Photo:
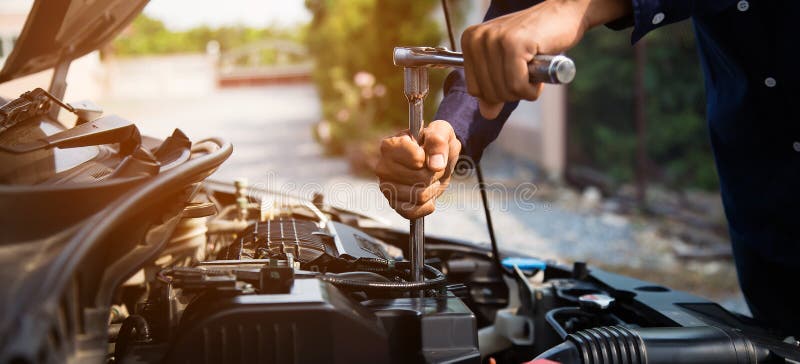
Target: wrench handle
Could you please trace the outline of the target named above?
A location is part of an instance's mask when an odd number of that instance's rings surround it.
[[[575,78],[576,71],[574,62],[569,58],[563,55],[538,55],[528,64],[529,80],[532,83],[540,82],[554,84],[568,84]]]
[[[463,55],[458,52],[453,52],[443,48],[419,47],[395,47],[393,57],[395,66],[404,67],[404,92],[409,105],[409,133],[418,144],[421,140],[420,135],[424,125],[423,118],[423,102],[428,93],[428,68],[463,67]],[[572,81],[575,75],[575,66],[572,60],[562,55],[537,55],[528,66],[530,82],[540,82],[557,84],[568,83]],[[409,259],[411,267],[411,280],[418,282],[423,281],[424,253],[424,218],[418,218],[410,221],[409,250]]]
[[[434,68],[463,67],[464,61],[462,53],[448,50],[444,48],[426,47],[395,47],[394,52],[394,64],[403,67],[425,67]],[[529,82],[541,82],[555,84],[566,84],[572,82],[576,73],[575,63],[569,58],[563,55],[537,55],[529,64]]]

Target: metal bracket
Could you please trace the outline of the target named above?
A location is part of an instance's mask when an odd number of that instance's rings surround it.
[[[66,78],[72,59],[65,57],[62,53],[61,60],[55,65],[48,92],[59,100],[63,100],[67,86]],[[60,111],[60,107],[53,107],[50,111],[49,115],[53,120],[57,120]]]

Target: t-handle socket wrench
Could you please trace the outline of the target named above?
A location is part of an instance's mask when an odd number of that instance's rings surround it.
[[[450,51],[445,48],[423,47],[395,47],[393,57],[394,65],[404,67],[404,92],[409,104],[409,132],[413,139],[419,142],[423,124],[423,103],[429,88],[427,68],[463,67],[463,55],[459,52]],[[529,65],[529,82],[541,82],[555,84],[563,84],[570,83],[574,78],[576,71],[572,60],[562,55],[537,55]],[[410,220],[409,258],[411,269],[411,277],[413,281],[419,282],[424,280],[423,272],[424,262],[424,218],[419,218]]]
[[[463,67],[464,62],[462,53],[451,51],[445,48],[435,47],[395,47],[393,57],[394,65],[406,68],[436,68]],[[537,55],[528,65],[530,82],[535,83],[539,82],[555,84],[568,84],[575,78],[576,69],[573,61],[564,55]],[[427,83],[425,89],[427,90]]]

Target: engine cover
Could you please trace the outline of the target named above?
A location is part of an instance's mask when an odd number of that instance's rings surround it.
[[[332,285],[312,278],[296,279],[289,294],[233,294],[223,291],[207,291],[192,301],[183,314],[176,331],[177,335],[165,361],[171,363],[348,363],[480,363],[480,357],[476,335],[477,327],[475,316],[461,300],[451,294],[435,298],[410,298],[380,299],[357,302]]]
[[[316,278],[322,272],[346,268],[359,258],[396,259],[389,251],[399,251],[353,227],[329,221],[322,228],[316,221],[295,217],[282,217],[252,224],[227,248],[220,260],[203,262],[194,267],[173,270],[171,283],[160,302],[152,306],[155,315],[144,315],[158,328],[159,316],[168,328],[169,350],[163,361],[171,363],[421,363],[479,363],[476,317],[463,301],[444,289],[423,299],[402,291],[373,294],[340,287]],[[129,358],[145,355],[135,345]],[[375,274],[343,271],[339,274],[359,274],[374,278]],[[290,263],[289,254],[300,267]]]
[[[240,234],[240,238],[226,249],[220,258],[227,260],[241,260],[279,258],[285,258],[285,254],[290,253],[301,264],[301,268],[318,271],[326,271],[329,264],[337,259],[379,258],[384,259],[396,259],[400,253],[390,254],[391,247],[354,228],[337,222],[330,222],[324,227],[319,227],[316,221],[292,217],[276,217],[278,218],[257,222]]]
[[[387,337],[378,318],[366,309],[353,304],[334,287],[313,279],[296,280],[291,293],[270,295],[227,295],[216,293],[205,294],[194,301],[187,309],[182,318],[175,344],[164,362],[172,363],[366,363],[389,362],[389,347]]]

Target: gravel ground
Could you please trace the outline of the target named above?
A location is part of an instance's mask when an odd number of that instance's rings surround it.
[[[98,100],[107,111],[135,121],[144,134],[165,138],[177,126],[194,140],[212,136],[220,136],[234,143],[234,154],[212,178],[224,180],[247,176],[251,184],[307,196],[319,191],[324,192],[329,203],[378,216],[396,226],[405,226],[407,222],[391,210],[378,190],[375,180],[350,176],[347,161],[323,156],[321,148],[311,139],[311,129],[320,116],[320,108],[315,91],[311,85],[284,86],[219,90],[208,96],[170,99]],[[704,263],[691,268],[675,260],[669,250],[670,240],[659,236],[644,222],[633,222],[625,217],[581,208],[582,198],[566,190],[555,199],[543,200],[542,185],[511,182],[529,180],[536,168],[516,164],[496,155],[490,150],[483,164],[493,166],[486,171],[493,217],[499,244],[504,248],[528,252],[541,257],[560,261],[585,260],[609,269],[643,269],[635,272],[655,272],[655,279],[664,274],[677,275],[680,287],[682,272],[707,274],[709,269]],[[474,177],[466,176],[457,179],[448,192],[440,198],[436,213],[426,218],[426,233],[459,238],[480,242],[488,242],[483,211]],[[715,262],[720,268],[714,271],[731,289],[722,292],[705,290],[711,285],[686,285],[691,292],[720,300],[726,307],[746,313],[746,307],[731,277],[731,262]]]

